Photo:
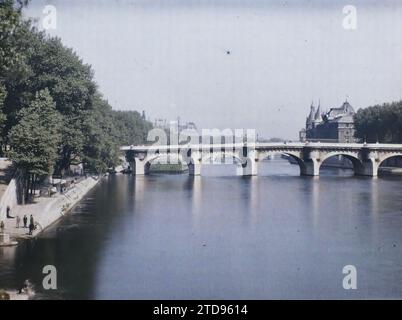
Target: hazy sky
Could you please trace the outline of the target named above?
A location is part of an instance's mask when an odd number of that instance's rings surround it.
[[[57,29],[48,32],[61,37],[66,45],[72,47],[88,63],[92,65],[101,91],[115,109],[144,110],[151,119],[158,118],[174,119],[179,115],[183,121],[193,121],[201,128],[253,128],[266,137],[278,136],[294,140],[303,126],[312,100],[326,108],[340,106],[347,96],[354,109],[380,103],[402,99],[402,1],[335,1],[191,0],[155,0],[51,1],[33,0],[26,15],[43,18],[42,9],[49,3],[57,8]],[[357,8],[357,30],[344,30],[342,23],[345,15],[341,10],[350,3]]]

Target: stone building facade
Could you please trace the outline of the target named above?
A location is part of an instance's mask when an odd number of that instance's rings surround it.
[[[346,101],[338,108],[330,108],[329,112],[322,113],[320,103],[317,108],[312,104],[310,108],[310,113],[306,120],[306,127],[300,131],[300,141],[330,141],[344,143],[349,143],[355,141],[354,135],[355,131],[353,117],[355,112],[352,106]]]

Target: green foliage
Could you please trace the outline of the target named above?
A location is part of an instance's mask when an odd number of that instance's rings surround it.
[[[111,108],[106,101],[102,100],[100,96],[95,96],[93,102],[94,106],[94,110],[85,117],[84,126],[84,136],[85,138],[82,159],[85,167],[91,171],[100,172],[105,172],[110,167],[117,165],[118,161],[119,146],[116,137]]]
[[[402,143],[402,101],[389,103],[381,105],[377,105],[363,109],[359,109],[354,118],[356,131],[355,136],[363,141],[364,140],[369,143],[377,142],[388,143]]]
[[[0,133],[3,129],[5,124],[6,118],[6,116],[3,111],[4,101],[7,93],[4,86],[0,83]],[[0,138],[1,139],[1,135]],[[1,140],[0,141],[1,143]]]
[[[35,98],[29,106],[21,110],[18,114],[19,123],[12,128],[9,134],[9,139],[12,150],[10,153],[10,157],[15,164],[25,173],[40,175],[46,175],[52,173],[53,167],[57,157],[57,148],[61,140],[60,128],[61,126],[61,117],[55,108],[55,104],[48,90],[46,89],[37,93]]]
[[[28,176],[44,175],[54,172],[61,173],[73,164],[83,163],[86,169],[97,173],[104,172],[110,167],[117,165],[119,161],[119,146],[123,144],[143,143],[151,124],[143,120],[136,111],[115,112],[101,96],[94,81],[92,68],[84,63],[73,50],[64,46],[60,39],[51,37],[35,29],[30,22],[21,19],[21,10],[27,4],[27,0],[0,0],[0,143],[3,149],[8,144],[11,148],[10,156],[18,167]]]
[[[117,137],[122,145],[133,145],[140,144],[145,142],[149,131],[152,127],[152,124],[146,121],[144,121],[139,113],[135,111],[114,111],[113,114],[113,121],[115,125]]]
[[[21,11],[28,1],[21,0],[17,1],[9,0],[0,0],[0,75],[2,76],[11,70],[14,66],[20,62],[23,53],[18,51],[15,43],[18,36],[20,24],[24,24],[21,21]],[[1,77],[0,80],[4,80]]]

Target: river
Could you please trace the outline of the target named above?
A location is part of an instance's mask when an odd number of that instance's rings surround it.
[[[400,195],[402,178],[390,177],[371,178],[355,177],[346,169],[323,169],[320,178],[299,177],[298,167],[281,160],[260,162],[259,177],[234,177],[235,168],[230,166],[205,166],[202,177],[190,177],[186,174],[170,175],[166,174],[143,176],[110,176],[97,185],[70,214],[51,227],[37,239],[22,241],[17,248],[0,248],[0,288],[15,288],[28,278],[35,285],[36,299],[248,299],[293,298],[297,299],[330,298],[402,298],[402,199]],[[42,268],[46,265],[53,265],[57,268],[58,290],[44,290],[41,285],[43,277]],[[345,290],[341,284],[345,275],[341,272],[345,265],[354,265],[357,271],[357,289]]]

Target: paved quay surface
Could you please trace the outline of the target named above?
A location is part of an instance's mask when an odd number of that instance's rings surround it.
[[[99,178],[88,177],[77,184],[63,194],[58,193],[50,197],[39,197],[35,198],[34,202],[24,205],[19,205],[13,208],[10,215],[14,217],[18,216],[21,218],[20,227],[16,228],[16,219],[5,219],[5,228],[4,233],[9,233],[11,238],[31,238],[36,236],[46,228],[66,214],[69,210],[85,196],[87,192],[93,188],[100,180]],[[28,219],[28,226],[31,213],[38,226],[32,236],[28,235],[29,229],[27,228],[23,228],[23,216],[26,215]]]

